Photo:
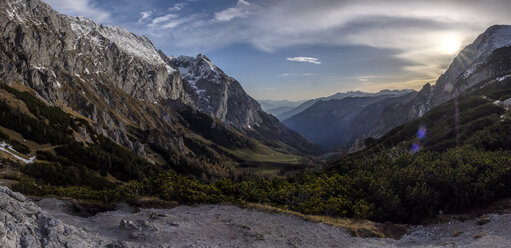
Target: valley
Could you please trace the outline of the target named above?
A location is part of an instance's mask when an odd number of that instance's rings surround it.
[[[148,37],[135,35],[122,27],[99,24],[88,18],[63,15],[41,0],[9,0],[0,2],[0,218],[0,247],[336,247],[340,244],[351,247],[510,247],[511,241],[508,232],[511,220],[506,203],[511,194],[511,25],[492,25],[456,55],[445,71],[435,82],[427,83],[418,91],[407,89],[381,90],[375,93],[353,91],[300,101],[274,100],[257,101],[246,92],[239,81],[226,73],[204,54],[173,57],[156,48]],[[289,57],[284,60],[320,66],[322,62],[311,57]],[[313,73],[284,74],[279,77],[317,75]],[[504,210],[488,206],[503,202]]]

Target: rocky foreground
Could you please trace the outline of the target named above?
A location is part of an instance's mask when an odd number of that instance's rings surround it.
[[[128,207],[113,211],[99,213],[90,217],[80,217],[73,213],[68,202],[55,199],[44,199],[34,203],[22,195],[0,186],[0,247],[177,247],[511,247],[511,214],[491,215],[485,220],[453,221],[436,225],[411,227],[408,233],[401,240],[353,237],[342,229],[320,223],[307,222],[297,217],[238,208],[234,206],[206,205],[197,207],[183,206],[170,209],[143,209],[135,211]]]

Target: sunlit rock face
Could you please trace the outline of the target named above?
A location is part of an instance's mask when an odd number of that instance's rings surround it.
[[[422,116],[425,112],[461,94],[467,89],[484,80],[498,76],[505,72],[488,65],[489,60],[493,52],[500,48],[511,46],[511,26],[505,25],[497,25],[489,28],[483,33],[477,37],[473,43],[465,47],[455,58],[445,73],[441,75],[434,86],[430,87],[424,87],[420,93],[424,98],[414,101],[409,118],[412,119]]]
[[[437,106],[458,96],[479,83],[486,83],[480,87],[499,81],[511,73],[511,63],[509,62],[511,41],[511,26],[507,25],[497,25],[489,28],[483,33],[477,37],[473,43],[465,47],[455,58],[444,74],[440,76],[434,85],[428,84],[424,85],[417,95],[412,101],[390,107],[384,112],[383,116],[369,135],[378,138],[395,127],[422,116],[428,111]]]

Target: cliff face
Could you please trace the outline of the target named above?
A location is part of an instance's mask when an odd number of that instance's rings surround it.
[[[249,128],[259,122],[261,122],[258,112],[262,110],[259,104],[244,91],[239,82],[225,74],[221,69],[216,66],[204,54],[200,54],[196,57],[181,56],[170,61],[173,67],[178,69],[183,80],[189,87],[187,87],[187,92],[193,100],[193,104],[201,110],[212,114],[217,118],[236,127]]]
[[[314,147],[295,132],[286,132],[287,137],[254,131],[254,126],[267,126],[266,130],[278,130],[286,128],[279,122],[270,121],[255,100],[248,96],[238,82],[224,73],[205,56],[175,58],[158,51],[147,38],[138,36],[120,27],[103,26],[85,18],[71,17],[57,13],[46,4],[38,0],[27,0],[13,1],[9,0],[0,2],[0,77],[4,83],[18,82],[32,88],[39,96],[50,104],[72,109],[92,121],[96,129],[129,148],[144,153],[145,141],[129,139],[129,128],[133,127],[143,130],[152,130],[153,137],[146,137],[149,141],[159,140],[162,146],[180,146],[178,128],[185,128],[189,125],[175,108],[176,103],[183,104],[188,108],[198,110],[219,121],[229,130],[248,139],[256,137],[268,137],[263,142],[277,145],[283,142],[288,152],[308,152]],[[287,140],[296,141],[291,144]]]

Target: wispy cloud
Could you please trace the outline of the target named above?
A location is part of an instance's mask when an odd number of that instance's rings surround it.
[[[140,23],[138,24],[145,22],[143,21],[147,19],[151,16],[152,12],[153,11],[143,11],[141,12],[140,13],[141,17],[138,19],[137,23]]]
[[[166,15],[158,17],[152,20],[150,26],[155,26],[162,23],[178,17],[178,15],[174,14],[166,14]]]
[[[46,4],[47,3],[55,9],[73,16],[82,16],[87,17],[100,22],[107,21],[110,17],[110,13],[106,11],[96,7],[93,1],[87,0],[45,0]]]
[[[434,0],[427,2],[416,0],[403,1],[397,0],[380,1],[366,0],[321,0],[317,1],[297,0],[264,1],[257,4],[243,0],[239,0],[235,5],[229,8],[200,16],[195,19],[175,25],[171,35],[173,49],[182,50],[187,49],[196,52],[206,52],[234,44],[248,44],[262,51],[273,52],[299,46],[366,46],[393,51],[393,56],[410,64],[402,70],[432,77],[440,75],[455,54],[446,52],[445,45],[451,43],[466,44],[472,40],[488,26],[497,23],[511,23],[509,0],[490,0],[486,1],[464,0],[454,0],[450,1]]]
[[[238,0],[236,7],[229,8],[222,11],[218,12],[215,13],[215,20],[221,22],[227,22],[232,20],[236,18],[243,18],[247,16],[250,12],[250,10],[254,9],[255,5],[248,2],[244,0]]]
[[[174,6],[170,8],[169,7],[169,11],[179,11],[184,8],[187,4],[188,3],[183,2],[179,2],[175,4],[174,5]]]
[[[152,11],[145,11],[140,13],[142,16],[137,23],[146,25],[150,29],[146,31],[158,37],[162,35],[161,32],[166,29],[173,29],[186,22],[192,18],[187,17],[183,18],[176,14],[170,13],[154,18],[150,18]]]
[[[315,64],[319,64],[323,63],[317,58],[311,57],[290,57],[285,60],[297,62],[303,62]]]
[[[113,23],[127,27],[130,31],[147,36],[153,40],[158,47],[173,55],[184,53],[191,55],[201,52],[206,53],[231,46],[247,45],[261,51],[276,54],[292,51],[299,55],[306,48],[328,47],[345,49],[346,46],[371,47],[370,50],[382,51],[389,61],[400,67],[393,74],[406,75],[399,79],[360,77],[342,81],[377,89],[407,85],[419,87],[424,81],[436,78],[443,72],[453,59],[455,52],[445,47],[451,44],[466,45],[491,24],[511,24],[511,7],[508,0],[429,0],[388,0],[384,1],[372,0],[281,0],[277,1],[231,0],[231,6],[219,8],[217,4],[204,4],[208,9],[203,9],[193,0],[178,0],[170,3],[163,1],[151,1],[147,9],[132,11],[138,15],[132,19],[132,23]],[[98,8],[99,0],[45,0],[53,7],[68,14],[85,16],[101,22],[111,19],[115,12],[109,12]],[[321,76],[326,75],[327,66],[334,66],[334,59],[319,53],[307,51],[308,56],[321,56],[316,60],[289,58],[299,62],[317,64],[323,62],[323,66],[314,66],[323,69]],[[343,77],[336,74],[334,79],[322,77],[338,87],[336,79]],[[298,72],[286,76],[306,77]],[[350,52],[343,52],[343,56],[351,56]],[[292,78],[297,81],[311,78]],[[278,69],[273,76],[286,77],[278,74]],[[285,68],[281,70],[292,72],[292,69]],[[390,66],[383,65],[378,68],[389,68]],[[364,73],[382,73],[369,71]],[[420,82],[411,80],[420,78]],[[282,60],[285,56],[276,58]],[[342,59],[335,60],[341,63]]]

